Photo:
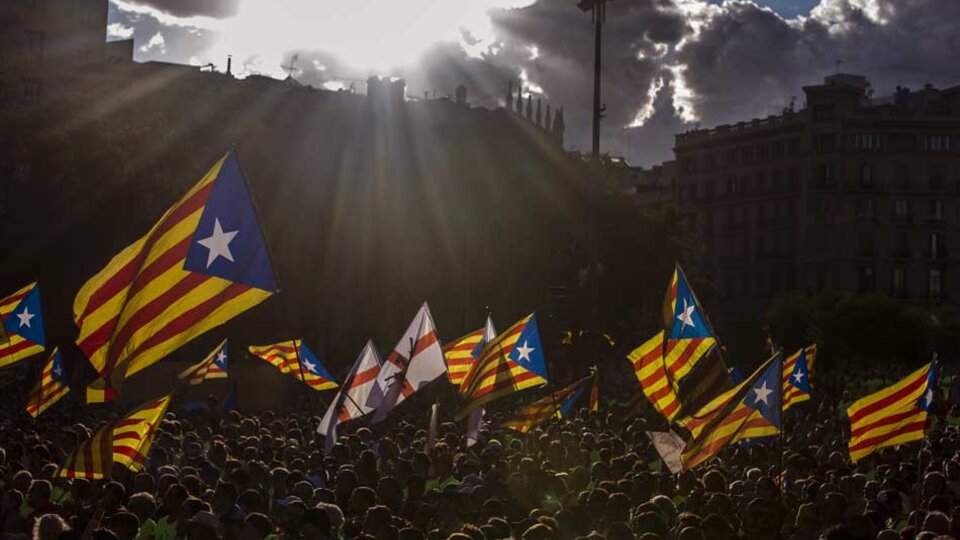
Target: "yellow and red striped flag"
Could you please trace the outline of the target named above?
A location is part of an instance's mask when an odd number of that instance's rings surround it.
[[[296,378],[314,390],[321,391],[339,387],[334,378],[301,339],[297,339],[264,346],[250,346],[249,350],[251,354],[266,361],[277,368],[282,373]]]
[[[38,283],[34,282],[22,288],[10,295],[0,300],[0,320],[2,324],[0,330],[0,368],[44,351],[46,342]]]
[[[671,421],[676,417],[680,410],[680,401],[667,376],[662,355],[663,338],[664,332],[660,331],[627,356],[633,365],[635,374],[639,382],[643,393],[654,407],[666,420]]]
[[[503,423],[502,427],[525,433],[554,417],[561,417],[572,408],[573,403],[593,377],[588,376],[525,407],[512,419]]]
[[[155,363],[187,342],[258,304],[277,291],[278,287],[264,237],[236,155],[232,151],[223,158],[165,214],[147,234],[123,250],[81,288],[74,302],[74,319],[79,329],[78,344],[100,376],[87,390],[87,402],[102,402],[117,398],[124,379]]]
[[[851,434],[848,446],[851,461],[856,462],[880,448],[899,445],[924,438],[928,412],[934,404],[936,393],[935,365],[932,361],[891,386],[857,400],[847,410],[851,426]]]
[[[227,340],[225,339],[209,354],[200,362],[189,367],[178,375],[178,379],[189,385],[200,385],[204,380],[228,378],[227,351]]]
[[[443,350],[447,368],[448,379],[455,387],[459,387],[472,367],[480,357],[486,344],[496,338],[496,332],[491,317],[488,316],[484,327],[468,334],[446,345]]]
[[[480,359],[468,373],[460,388],[460,393],[469,401],[465,408],[456,415],[456,420],[460,420],[478,407],[504,396],[529,388],[547,384],[546,363],[535,316],[531,314],[516,323],[486,346]]]
[[[144,404],[124,417],[109,423],[97,430],[91,438],[79,444],[66,460],[56,476],[66,478],[77,478],[100,479],[109,477],[114,463],[120,464],[135,472],[141,470],[154,440],[156,431],[163,419],[172,397],[168,395]]]
[[[70,389],[67,383],[67,378],[59,348],[55,348],[42,368],[41,376],[36,385],[29,394],[27,399],[26,410],[31,417],[36,418],[54,404],[69,393]]]
[[[599,412],[599,382],[598,375],[594,374],[593,381],[591,387],[590,399],[589,404],[589,410],[592,412]]]
[[[802,348],[784,360],[783,383],[783,411],[787,410],[795,404],[810,400],[811,384],[811,377],[816,357],[816,344]]]
[[[684,448],[681,458],[684,470],[689,470],[707,461],[727,445],[743,440],[768,437],[779,433],[782,410],[782,355],[777,354],[766,361],[747,379],[739,385],[715,398],[693,416],[684,418],[679,423],[690,432],[691,438]]]

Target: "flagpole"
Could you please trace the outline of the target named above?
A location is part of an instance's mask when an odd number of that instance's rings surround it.
[[[292,340],[294,347],[298,366],[301,380],[305,384],[305,380],[302,363],[299,351],[299,345],[297,345],[297,340]],[[302,344],[302,339],[301,342]]]

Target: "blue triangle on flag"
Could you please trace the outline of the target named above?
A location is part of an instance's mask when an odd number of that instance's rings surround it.
[[[210,275],[271,292],[276,292],[278,287],[262,230],[238,160],[234,152],[230,152],[225,159],[211,188],[185,260],[184,267],[187,271]]]
[[[318,359],[311,349],[309,349],[306,344],[301,341],[298,351],[300,363],[303,369],[314,375],[320,376],[329,381],[334,381],[334,378]]]
[[[525,369],[537,375],[546,380],[547,376],[544,353],[540,338],[536,318],[533,314],[523,328],[508,357]]]
[[[39,285],[32,288],[27,294],[6,317],[4,324],[4,328],[8,334],[17,335],[32,343],[45,347],[46,342],[40,297]]]

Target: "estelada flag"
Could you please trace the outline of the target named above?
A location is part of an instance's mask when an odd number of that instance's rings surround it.
[[[46,342],[38,283],[34,282],[22,288],[10,295],[0,300],[0,320],[2,320],[2,329],[0,329],[0,368],[44,351]]]
[[[447,365],[447,373],[451,384],[458,388],[461,384],[472,367],[480,357],[486,344],[496,338],[496,332],[492,319],[488,315],[484,327],[455,340],[444,347],[444,352]]]
[[[339,387],[334,378],[312,351],[299,338],[265,346],[249,346],[250,353],[275,366],[282,373],[294,377],[313,389],[319,391],[326,390]]]
[[[40,377],[37,384],[29,394],[27,399],[26,410],[31,417],[36,418],[54,404],[69,393],[70,389],[67,383],[67,376],[59,349],[55,347],[50,356],[43,366]]]
[[[672,421],[680,411],[680,402],[672,385],[667,375],[663,359],[663,331],[660,331],[628,355],[628,360],[632,363],[635,374],[639,382],[641,390],[656,410],[668,421]]]
[[[811,376],[816,358],[816,344],[802,348],[784,360],[783,385],[783,411],[790,409],[794,404],[810,400],[811,388]]]
[[[81,288],[74,301],[74,319],[79,329],[77,343],[100,375],[87,391],[87,402],[101,402],[115,399],[125,378],[141,371],[196,337],[260,303],[279,290],[262,230],[236,154],[231,152],[215,164],[185,196],[166,212],[147,234],[123,250]]]
[[[846,411],[851,425],[851,433],[848,448],[851,461],[856,462],[880,448],[899,445],[924,438],[928,414],[934,404],[937,392],[935,363],[931,362],[892,385],[855,401]]]
[[[200,362],[191,366],[183,371],[178,376],[179,379],[189,385],[200,385],[204,380],[228,378],[228,369],[227,340],[225,339]]]
[[[57,477],[98,479],[107,478],[111,475],[112,465],[118,463],[135,472],[142,469],[158,428],[163,419],[171,400],[170,395],[147,402],[124,417],[108,423],[96,431],[91,438],[79,444],[56,474]]]

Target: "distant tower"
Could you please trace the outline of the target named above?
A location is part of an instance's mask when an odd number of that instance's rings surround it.
[[[512,108],[513,92],[513,84],[512,80],[508,82],[508,86],[505,98],[505,107],[508,111]]]
[[[515,110],[517,114],[521,114],[523,107],[523,100],[522,96],[523,88],[521,83],[518,88],[516,100],[515,105]]]
[[[543,129],[548,132],[550,132],[552,123],[551,111],[551,107],[549,102],[546,107],[545,121],[544,122]]]
[[[455,93],[455,100],[458,105],[466,106],[467,102],[467,91],[466,87],[462,84],[457,86]]]
[[[226,75],[231,76],[232,76],[232,55],[228,55],[227,62]]]
[[[553,126],[552,132],[554,136],[562,145],[565,128],[564,115],[563,107],[556,111]]]
[[[296,64],[299,58],[299,53],[295,53],[291,58],[289,64],[285,66],[282,66],[284,70],[288,72],[288,79],[293,79],[293,76],[296,71]]]
[[[532,121],[532,93],[528,94],[526,103],[525,116],[528,121]]]
[[[542,122],[542,118],[541,99],[538,98],[536,106],[535,121],[536,125],[541,127]]]

